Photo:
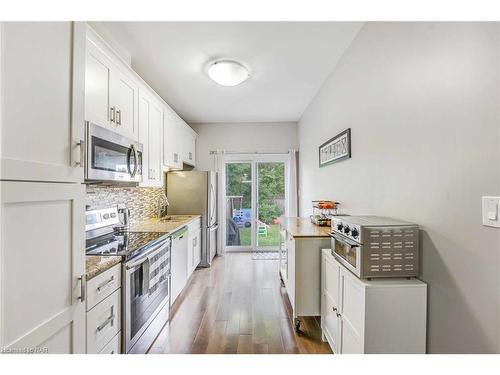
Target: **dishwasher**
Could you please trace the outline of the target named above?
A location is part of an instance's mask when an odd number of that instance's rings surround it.
[[[186,285],[188,272],[188,231],[187,227],[184,227],[172,234],[171,261],[171,304],[173,304],[178,296]]]

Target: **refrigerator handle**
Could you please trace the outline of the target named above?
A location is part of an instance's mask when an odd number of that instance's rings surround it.
[[[216,214],[216,200],[215,191],[212,183],[210,183],[211,201],[211,208],[210,217],[209,226],[212,226],[214,223],[214,214]]]

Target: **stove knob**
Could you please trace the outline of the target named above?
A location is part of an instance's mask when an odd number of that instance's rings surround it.
[[[351,232],[351,235],[354,237],[358,237],[359,233],[357,229],[355,228],[353,228]]]
[[[344,233],[347,234],[349,234],[350,230],[349,226],[346,226],[344,229]]]
[[[337,229],[340,231],[342,231],[343,227],[343,224],[342,223],[338,223],[337,225]]]

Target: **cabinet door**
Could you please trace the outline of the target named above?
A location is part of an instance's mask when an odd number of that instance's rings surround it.
[[[321,317],[322,329],[334,353],[341,353],[340,342],[340,330],[341,326],[339,317],[340,317],[339,291],[340,287],[339,283],[340,279],[340,267],[337,262],[331,259],[331,255],[327,255],[323,254],[322,259],[322,267],[321,272],[322,278]]]
[[[84,177],[83,169],[76,163],[80,161],[81,150],[78,144],[84,138],[84,127],[85,29],[84,24],[77,22],[4,22],[0,26],[1,42],[0,50],[1,62],[0,78],[1,114],[2,131],[0,151],[1,163],[1,179],[8,180],[71,182],[82,182]]]
[[[341,307],[341,313],[342,325],[341,329],[342,341],[341,345],[342,353],[364,353],[364,338],[365,304],[365,289],[358,279],[347,270],[342,269],[340,273],[341,287],[341,296],[342,300]]]
[[[187,262],[187,276],[188,278],[191,274],[193,270],[194,252],[194,237],[193,233],[190,232],[188,236],[188,241]]]
[[[116,132],[135,140],[138,140],[138,115],[137,111],[138,101],[138,85],[130,78],[119,70],[115,69],[111,71],[111,89],[110,102],[111,108],[115,108],[116,112]]]
[[[164,166],[176,169],[182,168],[182,159],[180,153],[180,146],[181,142],[180,138],[179,123],[178,117],[168,106],[165,110],[164,123],[164,147],[163,152],[164,162]]]
[[[149,170],[153,173],[150,177],[153,186],[159,187],[163,187],[163,178],[162,157],[163,113],[162,107],[153,101],[150,107],[150,115],[148,145]]]
[[[0,255],[2,262],[0,272],[0,304],[2,319],[0,338],[0,347],[9,348],[46,348],[51,353],[85,353],[85,302],[80,300],[81,294],[81,282],[78,278],[85,273],[84,210],[85,187],[80,184],[20,182],[1,182],[1,241]]]
[[[193,240],[194,241],[193,246],[193,254],[194,252],[193,259],[193,268],[194,270],[198,266],[201,261],[201,228],[196,230],[196,234]]]
[[[111,115],[110,108],[110,84],[112,64],[109,58],[92,42],[88,40],[86,42],[87,47],[85,77],[85,116],[86,120],[101,126],[114,130],[116,117],[115,110]]]

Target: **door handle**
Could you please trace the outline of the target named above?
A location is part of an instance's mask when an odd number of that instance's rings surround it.
[[[75,162],[76,165],[82,167],[82,168],[84,167],[85,149],[85,142],[84,140],[81,140],[75,144],[79,147],[79,160]]]
[[[85,274],[81,276],[77,279],[80,281],[80,295],[78,298],[81,302],[85,302],[86,298],[86,276]]]
[[[116,113],[116,119],[117,119],[116,121],[117,125],[121,125],[121,110],[117,110]]]
[[[114,106],[110,108],[110,120],[111,122],[115,122],[115,114],[116,110]]]
[[[111,278],[101,285],[97,287],[97,291],[100,292],[104,289],[108,288],[112,284],[114,280],[114,276],[111,276]]]
[[[337,308],[336,307],[332,307],[333,312],[336,312],[337,310]]]
[[[112,323],[115,318],[114,310],[114,306],[112,306],[111,309],[111,314],[101,325],[97,327],[97,331],[99,332],[103,330],[108,324]]]

